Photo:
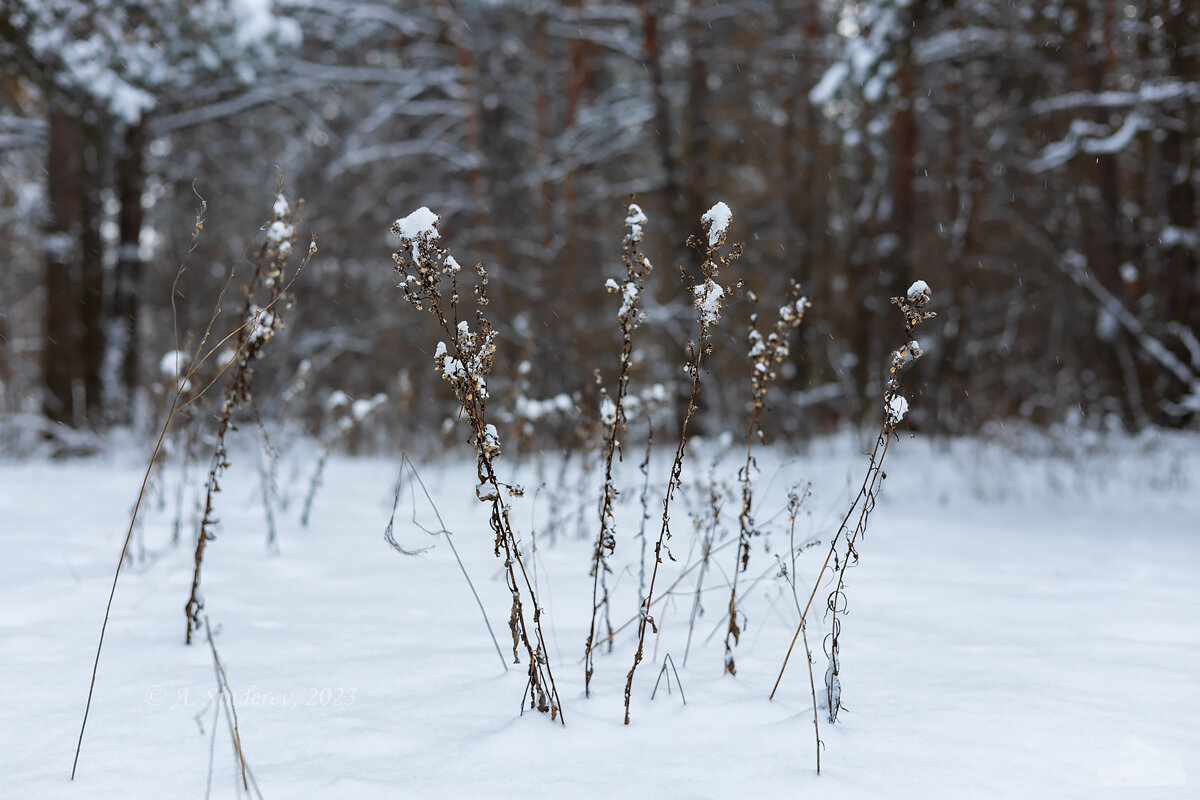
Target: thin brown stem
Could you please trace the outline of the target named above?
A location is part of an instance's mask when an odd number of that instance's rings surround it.
[[[639,298],[650,270],[649,261],[640,254],[638,247],[642,237],[642,226],[648,221],[639,207],[631,203],[625,223],[631,227],[623,242],[623,262],[626,268],[626,281],[622,287],[610,280],[607,285],[608,291],[621,293],[622,304],[618,317],[622,338],[615,399],[610,399],[607,393],[601,390],[601,420],[605,423],[604,444],[604,481],[599,511],[600,529],[593,548],[591,574],[593,581],[591,618],[585,648],[585,696],[590,696],[590,683],[594,670],[594,648],[597,620],[602,611],[610,634],[612,630],[609,620],[609,598],[606,577],[611,570],[606,558],[615,548],[613,508],[618,494],[613,477],[614,460],[622,455],[618,436],[627,424],[624,403],[629,386],[633,347],[632,332],[640,323]]]
[[[686,438],[688,425],[697,408],[701,381],[701,376],[708,339],[708,325],[702,322],[699,343],[690,366],[693,377],[688,403],[681,426],[681,430],[665,493],[660,531],[654,550],[655,558],[647,594],[641,606],[638,627],[638,643],[633,664],[628,674],[624,693],[625,705],[624,725],[630,724],[630,701],[633,681],[637,667],[643,659],[646,629],[648,624],[657,632],[650,611],[653,600],[654,590],[665,543],[670,534],[670,506],[675,490],[679,485],[686,444]]]
[[[239,761],[242,784],[244,790],[249,791],[249,785],[247,779],[247,767],[242,748],[235,705],[233,699],[233,693],[230,687],[225,671],[215,647],[210,624],[206,615],[204,619],[204,625],[206,636],[212,655],[220,689],[223,694],[228,697],[232,719],[232,735],[235,751]]]
[[[882,465],[882,458],[886,453],[888,436],[880,435],[884,449],[883,455],[879,453],[880,441],[877,441],[870,460],[871,465],[855,499],[846,513],[839,527],[838,533],[833,539],[826,557],[801,614],[800,620],[769,698],[773,700],[793,650],[796,642],[800,637],[807,619],[807,615],[826,571],[836,552],[841,535],[845,530],[851,516],[866,493],[872,473]],[[875,458],[879,455],[878,462]]]

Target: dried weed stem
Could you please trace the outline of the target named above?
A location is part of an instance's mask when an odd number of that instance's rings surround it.
[[[503,496],[521,496],[523,490],[498,479],[494,463],[501,453],[499,431],[486,418],[487,378],[494,362],[496,332],[483,312],[488,302],[488,275],[481,263],[475,266],[476,331],[471,331],[469,321],[459,319],[458,275],[462,269],[448,251],[437,247],[439,217],[425,207],[395,222],[391,231],[401,238],[401,247],[392,256],[406,300],[417,310],[429,310],[445,336],[434,353],[435,367],[450,384],[470,426],[477,467],[476,497],[490,506],[489,524],[494,534],[494,551],[497,558],[503,554],[505,572],[512,603],[509,617],[514,663],[520,663],[519,649],[524,649],[528,665],[528,685],[531,706],[563,722],[561,702],[555,685],[541,624],[543,609],[539,606]],[[443,295],[443,281],[448,281],[448,296]]]
[[[640,607],[638,626],[638,644],[632,666],[628,673],[624,693],[625,710],[624,724],[630,723],[630,701],[635,673],[644,656],[646,630],[648,626],[657,633],[658,629],[650,614],[656,581],[665,546],[670,537],[670,508],[675,491],[679,488],[689,423],[698,406],[702,372],[706,357],[712,350],[709,331],[719,321],[722,299],[728,291],[718,283],[720,269],[729,265],[742,255],[741,244],[733,243],[727,256],[720,249],[725,243],[729,223],[732,215],[725,203],[719,203],[701,218],[707,242],[702,242],[695,237],[689,237],[688,245],[704,254],[701,270],[701,280],[691,287],[692,301],[697,313],[699,332],[698,341],[689,343],[685,368],[692,378],[689,398],[680,427],[680,433],[664,496],[660,532],[654,548],[655,559],[646,596]],[[681,276],[686,284],[690,282],[686,272],[681,267]]]
[[[892,298],[891,302],[899,307],[905,318],[905,344],[892,354],[883,400],[883,420],[860,488],[832,539],[826,558],[814,583],[770,696],[774,698],[796,642],[804,632],[808,613],[828,569],[837,577],[835,587],[827,599],[827,607],[832,615],[826,687],[830,722],[835,721],[840,707],[839,612],[845,610],[844,581],[846,568],[858,561],[856,544],[865,531],[885,474],[882,468],[892,436],[908,411],[908,403],[902,394],[900,377],[923,352],[918,341],[913,336],[914,327],[936,315],[925,309],[931,298],[931,291],[924,281],[915,281],[904,296]],[[839,558],[839,547],[844,547],[844,554]]]
[[[190,593],[185,608],[187,623],[185,642],[191,644],[193,632],[200,628],[204,603],[200,589],[202,565],[207,543],[215,539],[215,495],[220,492],[220,480],[229,466],[226,437],[233,425],[233,416],[238,407],[253,407],[252,388],[253,366],[265,346],[283,326],[283,310],[290,301],[287,291],[291,283],[283,279],[296,237],[295,225],[303,205],[301,201],[294,210],[281,192],[272,207],[272,217],[266,228],[266,237],[255,260],[254,270],[246,289],[241,323],[234,334],[234,346],[221,408],[218,416],[216,440],[206,483],[204,509],[194,555],[194,570]],[[316,250],[314,239],[300,265],[302,270]]]
[[[610,293],[620,293],[622,300],[618,320],[622,341],[615,397],[611,397],[601,388],[600,417],[604,433],[604,483],[599,511],[600,527],[593,549],[590,575],[593,579],[592,614],[585,649],[585,696],[590,695],[590,683],[594,668],[594,646],[598,616],[602,616],[611,640],[612,628],[609,612],[609,595],[606,577],[611,571],[606,558],[616,547],[613,510],[618,494],[613,477],[613,461],[621,455],[619,435],[626,427],[625,399],[628,389],[632,362],[633,344],[632,333],[646,317],[640,310],[639,299],[652,268],[649,260],[639,250],[647,217],[637,205],[630,203],[624,223],[631,229],[624,238],[622,259],[626,272],[625,280],[621,285],[611,278],[605,286]]]
[[[811,305],[806,297],[801,296],[798,284],[792,280],[787,301],[781,307],[773,328],[765,339],[759,329],[757,312],[751,315],[747,334],[752,406],[748,420],[746,458],[739,474],[743,506],[739,515],[739,534],[737,555],[731,587],[728,612],[728,627],[725,639],[725,673],[736,676],[736,665],[732,652],[742,633],[737,621],[737,593],[739,576],[748,568],[752,537],[759,533],[753,517],[752,475],[756,467],[753,458],[753,445],[760,432],[759,425],[768,387],[777,377],[775,367],[783,362],[790,353],[789,340],[791,331],[801,324],[806,309]],[[752,293],[752,300],[758,300]]]

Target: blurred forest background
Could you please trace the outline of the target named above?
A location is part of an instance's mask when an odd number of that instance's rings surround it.
[[[914,430],[972,434],[1004,420],[1118,429],[1192,425],[1200,415],[1200,145],[1200,4],[1192,0],[557,0],[0,0],[0,423],[48,431],[151,424],[164,387],[158,364],[175,343],[189,350],[208,321],[224,278],[270,216],[279,170],[304,206],[299,242],[316,231],[321,251],[296,284],[287,328],[260,366],[254,397],[263,417],[285,413],[318,433],[331,392],[392,399],[376,417],[381,442],[437,430],[454,405],[432,366],[433,330],[404,304],[392,271],[390,222],[425,204],[442,216],[443,241],[464,265],[483,261],[491,271],[491,316],[501,335],[492,404],[537,418],[536,430],[563,438],[597,415],[596,371],[611,384],[620,348],[616,300],[603,287],[621,272],[622,223],[631,194],[649,215],[644,248],[654,264],[632,393],[658,383],[686,399],[683,353],[696,323],[676,266],[699,261],[684,245],[705,210],[721,199],[734,210],[731,239],[745,243],[736,271],[772,315],[794,277],[813,304],[770,399],[769,436],[803,437],[842,423],[879,419],[882,373],[904,330],[890,299],[918,278],[930,283],[939,315],[920,336],[927,355],[909,377]],[[750,396],[744,328],[752,307],[744,291],[725,310],[701,407],[704,430],[742,429]],[[204,226],[189,257],[200,196],[208,200]]]

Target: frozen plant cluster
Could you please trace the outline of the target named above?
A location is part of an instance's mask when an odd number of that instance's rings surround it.
[[[716,202],[700,219],[706,235],[706,246],[702,251],[705,255],[701,268],[703,279],[691,287],[692,302],[703,329],[719,322],[723,300],[728,290],[717,281],[721,267],[741,256],[740,244],[734,244],[729,255],[721,255],[720,248],[725,242],[732,215],[729,206],[723,202]],[[701,250],[701,245],[694,237],[688,241],[696,250]]]
[[[442,294],[441,281],[445,278],[450,280],[449,303],[452,314],[457,312],[457,279],[462,266],[445,250],[434,245],[440,238],[438,227],[440,217],[424,205],[407,216],[396,220],[390,230],[401,239],[402,247],[392,254],[395,268],[401,279],[399,286],[404,291],[406,299],[418,310],[429,308],[439,319],[448,339],[437,343],[434,355],[435,368],[452,386],[456,395],[464,405],[485,401],[489,396],[486,377],[490,372],[494,361],[496,332],[480,311],[476,315],[480,329],[474,332],[466,320],[459,321],[452,330],[441,306]],[[486,300],[480,284],[475,291],[482,304]],[[482,281],[486,282],[486,274],[477,266]]]
[[[469,426],[476,457],[477,499],[491,505],[490,526],[494,534],[494,554],[503,561],[511,602],[509,620],[514,664],[524,662],[527,670],[529,707],[550,714],[551,718],[562,722],[561,704],[550,668],[548,652],[540,621],[541,609],[521,553],[519,540],[513,529],[503,495],[520,496],[520,487],[502,482],[497,475],[495,461],[502,454],[499,430],[486,417],[488,393],[486,379],[492,368],[496,349],[496,332],[482,310],[488,303],[486,270],[479,263],[474,270],[478,279],[474,287],[476,329],[460,317],[461,307],[457,281],[462,267],[443,249],[434,244],[440,239],[439,216],[424,206],[392,223],[391,232],[400,238],[400,248],[391,255],[406,299],[416,310],[429,310],[447,339],[439,341],[434,354],[435,368],[450,382]]]
[[[630,237],[633,242],[640,243],[643,237],[643,226],[649,221],[640,206],[631,203],[628,208],[627,215],[624,222],[630,229]]]

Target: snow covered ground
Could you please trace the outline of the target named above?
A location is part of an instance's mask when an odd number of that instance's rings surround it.
[[[782,509],[789,484],[814,482],[795,540],[831,536],[866,466],[859,441],[835,436],[799,452],[763,451],[758,518],[775,529],[757,544],[743,582],[747,620],[737,652],[737,678],[722,675],[724,622],[734,548],[725,545],[705,578],[702,607],[683,666],[697,570],[685,576],[663,608],[633,689],[632,726],[622,726],[623,687],[634,644],[632,625],[598,659],[591,698],[584,698],[582,658],[590,611],[589,536],[594,537],[598,476],[529,459],[515,477],[529,490],[512,517],[533,559],[566,726],[518,709],[525,679],[520,668],[504,670],[450,547],[411,524],[415,496],[405,491],[397,516],[396,539],[423,553],[404,557],[384,543],[399,458],[333,458],[306,530],[297,522],[312,460],[293,478],[294,453],[278,469],[288,508],[276,508],[280,553],[268,553],[255,454],[238,452],[218,502],[219,537],[208,549],[203,583],[207,614],[234,699],[244,753],[263,797],[611,798],[633,790],[647,797],[1195,798],[1200,788],[1200,440],[1177,435],[1099,443],[1062,457],[1037,439],[1020,453],[980,441],[937,445],[906,437],[892,445],[884,492],[847,583],[849,607],[841,633],[843,712],[837,726],[821,720],[822,772],[815,774],[811,699],[803,659],[794,660],[773,703],[768,696],[797,619],[792,597],[770,554],[788,548]],[[76,781],[68,781],[105,601],[142,468],[134,452],[84,460],[0,463],[0,795],[11,797],[234,797],[240,789],[229,731],[209,700],[217,685],[208,643],[183,644],[192,547],[170,547],[176,473],[159,481],[117,592]],[[420,468],[504,646],[508,637],[506,592],[470,464],[460,460]],[[639,454],[627,453],[620,478],[613,622],[631,618],[637,607]],[[699,558],[688,508],[704,508],[697,488],[717,448],[709,446],[690,460],[660,591]],[[675,686],[650,694],[667,653],[679,668],[687,705]],[[822,545],[800,557],[801,581],[810,584],[825,553]],[[819,687],[825,667],[819,615],[811,628]],[[717,475],[734,480],[740,457],[726,451]],[[739,506],[730,498],[721,511],[725,543]],[[661,493],[667,463],[657,459],[650,486]],[[433,514],[418,493],[416,517],[433,527]]]

